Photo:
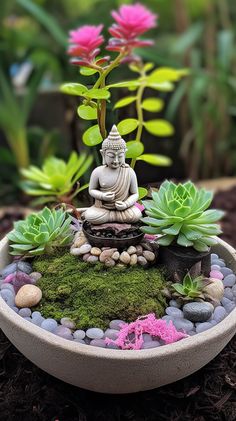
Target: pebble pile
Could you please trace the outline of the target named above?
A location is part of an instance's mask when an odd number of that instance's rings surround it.
[[[6,277],[18,270],[30,276],[35,284],[41,275],[36,272],[32,272],[32,268],[28,263],[20,262],[20,268],[18,263],[13,263],[7,266],[1,273],[2,278],[0,281],[0,295],[9,306],[24,319],[46,330],[66,339],[83,344],[105,348],[116,349],[121,349],[113,344],[107,345],[104,338],[116,339],[120,329],[125,322],[121,320],[112,320],[105,331],[96,327],[92,327],[86,330],[77,330],[73,321],[66,317],[62,318],[59,322],[51,318],[45,319],[39,311],[33,311],[27,306],[20,308],[16,307],[16,298],[17,294],[13,285],[8,282],[4,282]],[[224,296],[221,301],[220,305],[214,308],[210,303],[204,302],[191,302],[186,304],[181,308],[176,300],[170,300],[166,313],[162,318],[168,322],[172,321],[177,330],[186,332],[188,335],[192,336],[207,330],[219,323],[236,307],[236,277],[232,270],[226,267],[225,262],[215,254],[211,254],[211,271],[210,276],[223,282],[224,286]],[[162,341],[152,337],[148,334],[143,334],[144,342],[141,349],[146,349],[158,347],[163,345]],[[28,288],[34,286],[26,284]],[[129,254],[130,258],[133,255]]]
[[[75,235],[75,239],[73,244],[71,247],[70,253],[75,256],[78,256],[88,263],[93,264],[99,262],[103,263],[107,267],[114,267],[115,265],[124,266],[128,266],[140,265],[145,267],[156,262],[157,256],[157,245],[147,240],[136,246],[131,246],[121,252],[119,252],[117,248],[113,248],[103,247],[104,248],[93,247],[89,244],[87,239],[81,231]]]

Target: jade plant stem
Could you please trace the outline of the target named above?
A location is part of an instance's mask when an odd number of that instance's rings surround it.
[[[120,64],[121,60],[126,56],[125,52],[124,51],[119,53],[119,55],[115,58],[116,59],[109,64],[106,68],[100,68],[100,75],[93,87],[93,89],[101,88],[105,88],[106,86],[106,78],[111,71]],[[100,99],[102,100],[98,100],[97,107],[98,119],[98,123],[101,135],[104,140],[106,136],[106,100],[104,99]]]
[[[137,115],[139,123],[136,136],[136,142],[140,142],[141,141],[142,133],[144,125],[143,113],[142,104],[143,94],[146,87],[145,76],[146,78],[146,73],[143,67],[140,71],[140,75],[143,80],[137,92],[136,105]],[[131,163],[131,168],[135,169],[134,168],[137,160],[136,158],[132,158]]]

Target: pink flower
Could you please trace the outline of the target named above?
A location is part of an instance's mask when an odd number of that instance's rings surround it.
[[[114,51],[120,51],[121,48],[125,47],[129,51],[133,48],[147,45],[151,45],[154,43],[149,40],[141,40],[137,37],[141,35],[148,30],[156,26],[156,22],[157,16],[149,11],[146,7],[138,3],[132,5],[125,5],[121,6],[118,12],[114,11],[111,13],[116,23],[112,25],[109,30],[110,34],[114,37],[109,40],[109,44],[107,49]]]
[[[100,50],[98,47],[103,43],[104,39],[102,35],[100,34],[103,28],[103,25],[94,26],[90,25],[86,25],[74,30],[70,31],[69,34],[70,35],[69,42],[70,45],[68,51],[69,55],[76,58],[76,64],[87,65],[93,61],[95,57],[99,54]]]

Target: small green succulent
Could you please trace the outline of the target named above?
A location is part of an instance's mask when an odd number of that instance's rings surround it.
[[[185,276],[182,283],[175,283],[171,285],[171,289],[173,289],[174,290],[173,297],[177,298],[181,298],[185,301],[191,300],[192,301],[197,298],[200,299],[204,299],[204,295],[202,292],[203,286],[204,288],[203,282],[204,277],[200,276],[193,279],[192,278],[189,272],[185,275]]]
[[[64,246],[70,244],[73,238],[73,235],[71,227],[71,217],[61,209],[57,210],[51,210],[46,207],[38,213],[34,213],[30,215],[24,220],[15,222],[14,225],[14,230],[8,234],[8,238],[11,242],[10,246],[12,250],[9,254],[16,255],[33,256],[48,253],[52,253],[54,248]]]
[[[20,183],[22,188],[28,195],[37,196],[41,196],[37,203],[58,202],[63,202],[70,203],[77,194],[89,186],[86,184],[81,187],[78,181],[85,173],[92,163],[94,157],[81,154],[79,157],[76,152],[72,152],[68,161],[66,162],[53,156],[46,159],[41,169],[35,166],[31,166],[27,169],[22,169],[21,172],[26,179]]]
[[[143,222],[149,226],[142,226],[142,231],[148,234],[159,234],[163,235],[157,240],[160,245],[167,246],[174,243],[184,247],[191,247],[200,252],[208,251],[208,247],[216,243],[214,236],[221,233],[219,225],[215,223],[222,217],[224,213],[218,210],[205,210],[210,206],[213,197],[213,193],[201,188],[199,191],[191,181],[177,185],[169,181],[165,181],[161,186],[158,192],[152,192],[152,200],[143,201],[147,217],[142,218]]]

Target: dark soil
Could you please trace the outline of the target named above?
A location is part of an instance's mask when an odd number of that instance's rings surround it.
[[[227,346],[213,361],[196,373],[178,382],[150,391],[130,395],[118,396],[102,395],[75,388],[60,381],[43,372],[21,355],[1,332],[0,337],[0,421],[139,421],[236,421],[236,336]],[[223,209],[227,212],[222,224],[225,232],[222,237],[231,244],[236,246],[236,187],[227,192],[219,192],[214,199],[214,207]]]

